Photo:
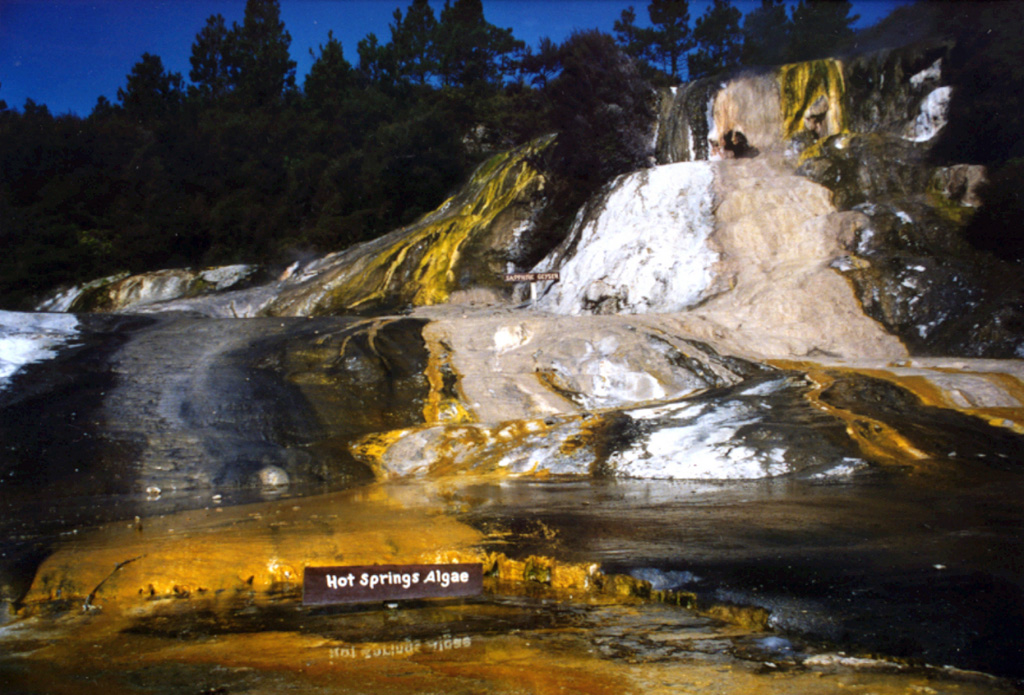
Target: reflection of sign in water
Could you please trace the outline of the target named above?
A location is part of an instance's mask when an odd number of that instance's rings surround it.
[[[306,567],[304,573],[304,588],[303,603],[309,605],[367,602],[412,599],[471,596],[482,592],[482,564],[423,565],[390,565],[323,567]]]
[[[537,273],[508,273],[504,275],[505,282],[532,282],[555,281],[559,281],[560,277],[559,272],[541,272]]]
[[[329,656],[330,660],[391,658],[402,657],[423,652],[441,652],[467,648],[472,645],[472,638],[468,636],[458,636],[454,637],[446,635],[437,639],[427,640],[407,640],[399,642],[351,644],[330,647]]]

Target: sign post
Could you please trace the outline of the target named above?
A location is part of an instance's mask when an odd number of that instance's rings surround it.
[[[305,567],[303,581],[303,604],[310,605],[408,600],[427,598],[446,598],[472,596],[482,592],[482,565],[478,563],[459,564],[389,565],[319,567]]]
[[[556,271],[554,272],[537,272],[515,273],[505,273],[504,278],[505,282],[517,283],[520,282],[527,282],[531,283],[531,304],[535,303],[537,295],[537,282],[558,282],[560,279],[560,273]]]

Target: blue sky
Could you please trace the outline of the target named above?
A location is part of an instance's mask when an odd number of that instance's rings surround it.
[[[54,114],[73,113],[88,115],[101,94],[116,103],[116,92],[133,66],[145,52],[160,56],[166,68],[188,78],[190,47],[208,17],[220,12],[229,24],[243,21],[245,0],[0,0],[0,98],[19,110],[27,98],[48,106]],[[406,9],[410,0],[280,0],[282,18],[292,38],[291,53],[296,62],[299,85],[313,60],[308,51],[326,42],[329,29],[341,40],[347,59],[356,63],[356,43],[372,31],[385,43],[390,37],[388,26],[395,8]],[[614,22],[628,5],[637,7],[638,20],[646,20],[646,0],[484,0],[485,19],[498,26],[512,29],[515,36],[533,46],[545,35],[559,42],[576,29],[596,28],[610,33]],[[855,12],[862,16],[857,26],[869,26],[906,0],[855,0]],[[691,0],[691,17],[700,16],[708,2]],[[734,3],[744,13],[759,4],[758,0]],[[431,1],[438,13],[443,3]]]

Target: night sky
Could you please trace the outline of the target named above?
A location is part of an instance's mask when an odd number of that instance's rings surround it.
[[[192,43],[210,15],[221,13],[229,26],[243,21],[245,0],[0,0],[0,98],[13,108],[21,109],[27,97],[47,106],[55,114],[74,113],[87,116],[101,94],[116,103],[116,93],[134,64],[147,52],[160,56],[166,69],[180,73],[187,82]],[[309,51],[325,43],[330,29],[342,43],[347,60],[357,63],[356,44],[371,31],[385,44],[391,36],[388,28],[394,9],[408,7],[410,0],[281,0],[281,16],[292,39],[292,58],[298,63],[297,80],[300,85],[313,60]],[[534,47],[543,35],[560,42],[574,30],[596,28],[609,33],[625,6],[636,6],[639,24],[646,24],[646,0],[484,0],[485,19],[501,28],[512,28],[514,35]],[[906,0],[863,0],[854,3],[855,13],[862,15],[857,27],[869,26]],[[707,2],[691,0],[690,13],[693,19],[703,12]],[[734,3],[744,14],[759,4],[758,0]],[[444,2],[432,2],[437,15]]]

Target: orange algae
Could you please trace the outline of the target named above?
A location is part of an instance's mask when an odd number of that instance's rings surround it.
[[[706,647],[687,650],[687,644],[704,644],[744,634],[708,624],[653,636],[643,632],[643,614],[633,608],[604,610],[594,627],[605,625],[635,640],[654,640],[674,651],[669,658],[642,652],[607,653],[599,650],[590,629],[571,625],[526,627],[500,632],[471,632],[387,641],[347,641],[296,630],[234,631],[191,637],[124,631],[124,624],[105,615],[78,616],[73,639],[49,639],[22,660],[26,667],[8,676],[7,685],[21,692],[72,693],[200,692],[389,693],[427,692],[512,694],[531,693],[633,694],[722,693],[726,695],[783,692],[799,695],[822,695],[845,691],[893,695],[955,694],[974,695],[1012,691],[997,681],[978,676],[913,671],[896,664],[824,656],[798,668],[756,660],[741,660],[724,652],[708,652]],[[846,664],[865,663],[860,669]]]
[[[903,368],[824,365],[805,361],[771,360],[770,364],[782,369],[791,369],[805,373],[815,386],[807,395],[808,400],[817,407],[830,413],[847,424],[847,432],[868,458],[891,464],[918,464],[929,457],[887,423],[828,404],[820,399],[820,395],[842,374],[858,374],[888,381],[914,394],[924,405],[952,410],[981,419],[991,425],[1007,428],[1019,433],[1024,433],[1024,405],[1020,407],[966,407],[951,395],[950,391],[928,376],[920,373],[902,374],[897,372]],[[1024,404],[1024,385],[1014,375],[997,372],[969,372],[938,367],[933,369],[934,373],[963,374],[991,381],[1020,403]]]
[[[846,424],[847,433],[858,445],[867,458],[888,464],[901,464],[920,461],[928,456],[915,447],[897,431],[884,422],[835,407],[821,400],[820,395],[834,383],[833,369],[813,363],[782,360],[774,360],[769,363],[783,369],[792,369],[804,372],[814,385],[813,389],[807,393],[806,397],[814,406],[831,414]]]
[[[439,340],[427,340],[429,356],[425,372],[430,388],[423,409],[424,422],[429,425],[446,422],[451,423],[471,422],[474,418],[463,404],[463,399],[453,392],[454,387],[448,383],[448,379],[454,379],[458,377],[451,362],[451,348]]]
[[[131,523],[110,524],[58,549],[40,567],[25,601],[28,605],[57,601],[80,601],[88,605],[170,598],[230,599],[237,597],[300,596],[303,567],[312,565],[387,564],[479,561],[480,553],[474,549],[482,539],[481,533],[440,513],[428,504],[406,505],[377,486],[311,498],[220,509],[208,509],[147,519],[141,533]]]
[[[409,447],[416,448],[416,455],[422,459],[422,466],[413,470],[403,470],[403,474],[428,472],[433,476],[471,473],[475,475],[509,475],[510,471],[505,464],[505,457],[519,448],[528,448],[531,443],[543,442],[562,421],[553,423],[549,420],[531,418],[504,422],[492,425],[472,422],[430,425],[371,435],[359,439],[350,446],[350,451],[355,458],[371,467],[380,478],[386,479],[394,473],[391,463],[400,459],[405,466]],[[582,432],[570,433],[561,451],[566,456],[576,455],[590,459],[594,459],[592,441],[584,427]],[[542,469],[516,472],[540,476],[548,474]],[[572,415],[562,419],[579,422],[583,416]]]
[[[19,645],[4,634],[3,643],[24,654],[16,685],[31,692],[173,692],[162,679],[179,672],[193,681],[191,692],[315,692],[662,693],[715,692],[743,694],[770,691],[823,694],[846,688],[885,695],[900,693],[957,692],[965,695],[1000,691],[996,685],[942,681],[879,662],[889,673],[855,671],[824,658],[820,666],[780,671],[757,662],[742,662],[725,653],[684,652],[666,659],[656,653],[601,652],[587,626],[546,621],[504,629],[509,608],[495,596],[531,596],[543,606],[590,606],[614,633],[645,643],[652,640],[640,627],[656,623],[668,631],[655,642],[679,650],[681,645],[762,633],[768,614],[760,608],[702,606],[697,613],[715,618],[684,633],[670,614],[642,621],[654,602],[695,607],[693,594],[653,591],[649,583],[625,575],[604,575],[595,564],[569,563],[536,554],[519,559],[478,549],[493,540],[440,512],[453,489],[421,480],[415,485],[379,484],[341,494],[148,519],[142,532],[127,523],[113,525],[63,546],[44,566],[28,600],[33,606],[58,598],[50,590],[61,585],[79,602],[90,592],[99,611],[72,610],[55,620],[42,612],[19,625],[49,625],[51,630]],[[290,579],[305,563],[370,564],[374,562],[481,561],[488,576],[483,599],[464,604],[392,611],[374,607],[318,617],[300,607]],[[428,612],[448,615],[437,621],[449,632],[422,632]],[[272,609],[293,616],[280,623],[257,616]],[[111,573],[111,565],[141,551],[147,553]],[[302,628],[306,620],[321,620],[309,633]],[[251,623],[237,621],[252,610],[256,616]],[[224,619],[224,629],[203,627]]]

